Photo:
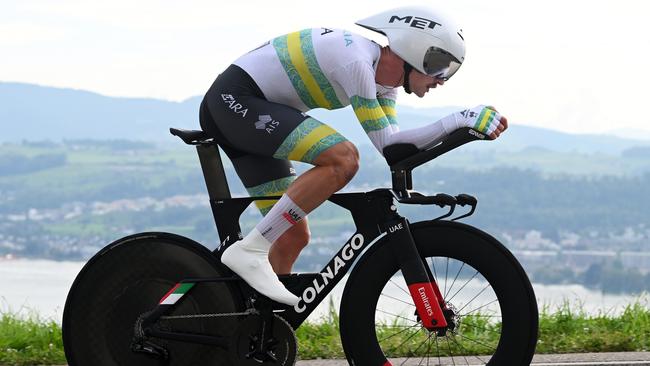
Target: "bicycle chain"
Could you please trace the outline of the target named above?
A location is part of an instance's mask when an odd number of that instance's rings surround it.
[[[227,317],[228,316],[241,316],[255,314],[259,314],[259,311],[250,309],[244,312],[234,313],[219,313],[197,314],[180,315],[172,316],[161,316],[160,319],[163,320],[186,319],[201,318]]]

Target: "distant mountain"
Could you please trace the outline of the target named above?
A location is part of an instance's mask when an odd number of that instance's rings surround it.
[[[191,98],[181,103],[141,98],[121,98],[109,97],[86,91],[45,87],[27,84],[13,83],[0,83],[0,124],[4,127],[0,135],[0,141],[41,140],[49,139],[57,141],[65,139],[118,139],[161,140],[168,137],[167,127],[174,126],[185,128],[197,128],[199,98]]]
[[[178,102],[141,98],[123,98],[109,97],[87,91],[47,87],[28,84],[0,82],[0,124],[3,128],[0,134],[0,141],[86,139],[125,139],[175,142],[168,132],[168,127],[174,127],[194,129],[198,128],[198,107],[201,100],[200,96],[190,98],[182,102]],[[626,150],[640,146],[650,146],[650,141],[635,140],[607,135],[574,135],[546,129],[517,125],[513,125],[497,143],[483,143],[471,144],[462,148],[471,150],[478,149],[519,151],[532,147],[536,147],[561,152],[569,152],[619,154]],[[309,113],[322,121],[331,125],[349,139],[359,144],[365,144],[369,142],[350,108],[335,111],[315,110]],[[446,107],[421,109],[399,106],[398,111],[401,129],[407,129],[425,125],[462,107]]]
[[[641,140],[650,141],[650,130],[627,128],[622,129],[621,128],[608,131],[606,134],[628,139]]]
[[[558,152],[572,152],[593,154],[598,153],[613,155],[619,155],[630,148],[645,146],[650,146],[650,141],[646,141],[622,138],[610,135],[600,134],[572,134],[539,128],[518,125],[514,125],[493,145],[500,149],[504,149],[518,151],[527,149],[532,147],[545,149]],[[486,149],[495,147],[489,147],[490,144],[470,144],[470,148],[481,148]]]

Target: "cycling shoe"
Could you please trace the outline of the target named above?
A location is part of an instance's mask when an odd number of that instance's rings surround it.
[[[261,235],[257,229],[253,229],[253,231],[243,239],[233,244],[222,253],[221,262],[245,280],[249,285],[262,294],[277,302],[293,306],[301,299],[286,289],[284,285],[281,283],[268,260],[268,254],[271,243]]]

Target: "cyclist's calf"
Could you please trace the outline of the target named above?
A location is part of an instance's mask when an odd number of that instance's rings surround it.
[[[288,274],[292,272],[292,267],[302,250],[308,244],[310,237],[310,231],[305,217],[279,237],[271,248],[269,255],[269,260],[276,274]]]

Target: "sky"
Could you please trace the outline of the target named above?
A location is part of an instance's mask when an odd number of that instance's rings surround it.
[[[466,61],[454,78],[422,99],[401,93],[397,102],[416,107],[493,105],[513,123],[536,126],[574,133],[601,133],[624,128],[650,131],[650,116],[643,112],[650,83],[650,32],[645,25],[650,11],[650,2],[635,0],[549,0],[532,2],[519,0],[464,0],[404,2],[377,0],[282,1],[174,0],[0,0],[0,81],[26,83],[87,90],[110,96],[147,97],[178,101],[204,94],[217,75],[239,56],[275,36],[310,27],[338,27],[354,31],[385,44],[385,38],[354,25],[355,20],[404,4],[423,4],[444,10],[462,25],[467,47]]]

